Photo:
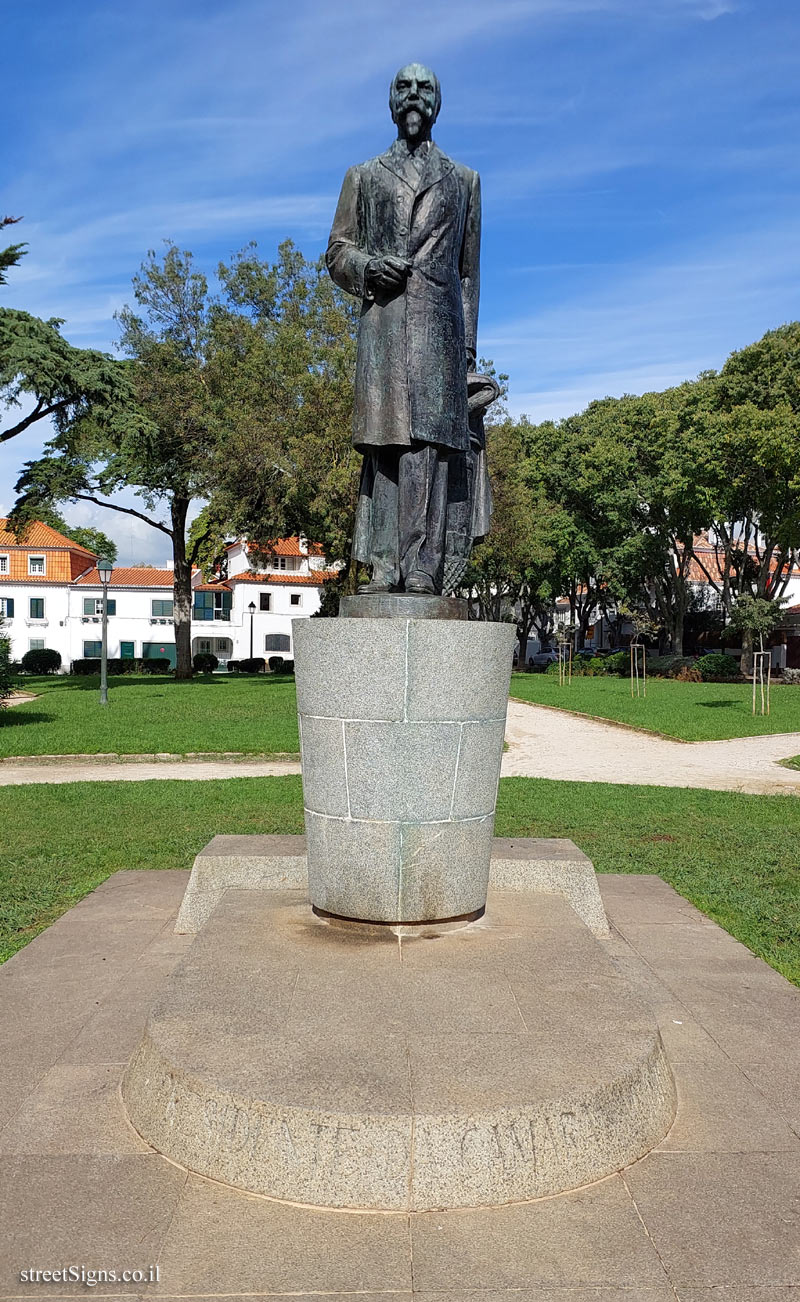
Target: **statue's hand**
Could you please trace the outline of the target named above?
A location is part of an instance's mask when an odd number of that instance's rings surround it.
[[[388,255],[372,259],[366,267],[366,279],[368,288],[372,291],[393,292],[402,288],[411,270],[411,265],[407,260],[394,255]]]

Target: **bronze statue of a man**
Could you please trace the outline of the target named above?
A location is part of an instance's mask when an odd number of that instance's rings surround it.
[[[364,455],[353,554],[372,569],[372,579],[360,592],[442,593],[447,556],[464,557],[475,538],[487,532],[490,503],[481,442],[483,409],[496,393],[487,377],[467,376],[475,367],[479,291],[480,185],[478,174],[448,158],[430,137],[442,101],[438,79],[429,69],[414,63],[399,70],[390,87],[390,110],[399,134],[388,151],[347,171],[327,249],[327,266],[335,284],[363,300],[358,340],[353,443]]]

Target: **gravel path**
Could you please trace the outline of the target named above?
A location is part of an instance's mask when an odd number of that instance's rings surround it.
[[[571,713],[510,700],[506,733],[508,748],[503,761],[502,776],[534,776],[578,781],[704,788],[762,794],[783,792],[800,794],[800,771],[782,768],[777,761],[800,753],[800,732],[720,741],[688,743],[670,740]]]
[[[510,700],[506,734],[508,745],[502,764],[502,776],[529,776],[590,782],[705,788],[762,794],[783,792],[800,794],[800,771],[785,769],[775,761],[800,753],[800,732],[723,741],[688,743],[670,740],[570,713]],[[34,757],[0,762],[0,786],[46,783],[55,784],[89,781],[200,780],[274,776],[300,773],[300,764],[294,760],[220,757],[216,759],[117,761],[81,757],[37,763]]]
[[[13,759],[0,762],[0,786],[36,784],[58,784],[80,782],[142,781],[154,779],[202,780],[281,776],[301,773],[300,765],[298,761],[266,760],[255,758],[251,761],[221,759],[201,762],[187,760],[130,762],[65,759],[64,763],[38,764],[26,757],[24,763],[14,764]]]

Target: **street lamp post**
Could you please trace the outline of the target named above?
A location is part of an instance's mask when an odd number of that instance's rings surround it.
[[[108,702],[107,670],[108,630],[108,585],[111,578],[113,567],[112,562],[107,559],[99,559],[97,564],[98,572],[103,589],[102,604],[102,627],[101,660],[100,695],[100,704],[105,706]]]
[[[250,627],[250,659],[253,660],[253,648],[254,650],[253,642],[254,636],[253,627],[254,615],[256,608],[255,604],[252,600],[249,604],[248,608],[250,615],[251,622]]]

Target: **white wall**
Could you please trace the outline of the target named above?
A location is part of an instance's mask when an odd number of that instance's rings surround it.
[[[2,595],[10,597],[14,600],[14,615],[12,619],[6,618],[5,632],[10,639],[12,660],[18,661],[29,650],[31,641],[43,641],[45,646],[59,651],[63,660],[68,657],[66,628],[70,590],[67,585],[51,585],[39,582],[28,585],[18,583],[2,585]],[[44,618],[40,620],[30,618],[30,598],[42,599],[44,603]]]

